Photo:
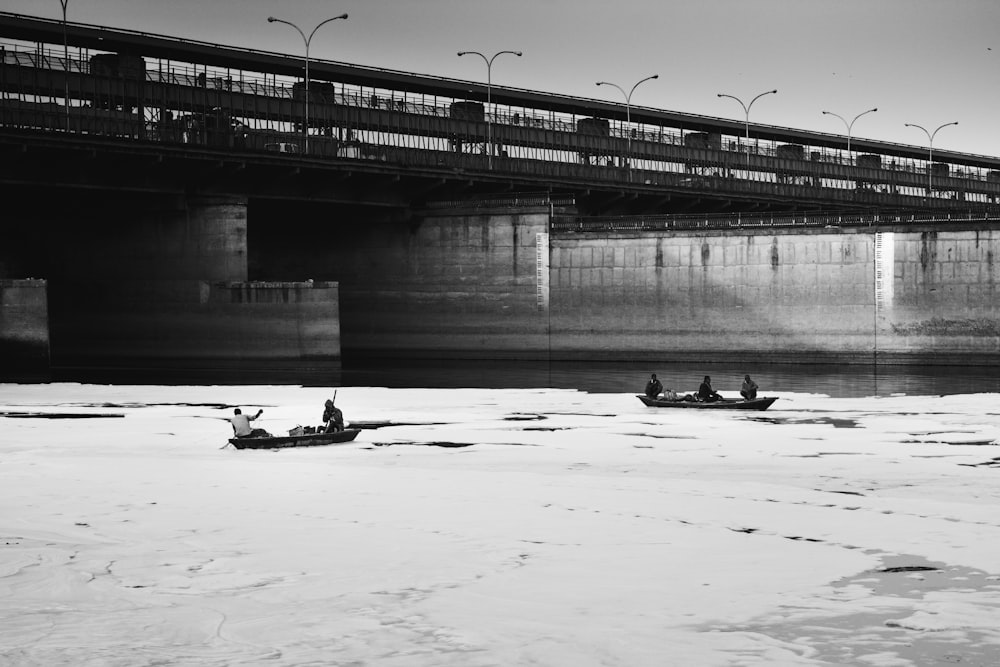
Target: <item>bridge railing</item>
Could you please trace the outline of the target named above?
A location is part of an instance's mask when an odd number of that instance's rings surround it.
[[[812,213],[705,215],[617,216],[590,217],[574,216],[555,216],[551,224],[551,231],[561,233],[588,233],[601,234],[621,232],[680,231],[691,230],[718,230],[748,228],[848,228],[898,226],[930,224],[937,225],[976,222],[1000,224],[1000,214],[980,211],[951,212],[888,212],[881,211],[866,213],[816,212]]]
[[[150,59],[146,73],[147,81],[180,85],[211,90],[233,92],[279,99],[294,99],[295,79],[258,73]],[[404,92],[356,89],[342,85],[329,102],[349,106],[448,117],[450,100],[440,100],[429,104],[423,101],[423,96],[413,96]],[[578,118],[564,114],[543,113],[530,109],[512,109],[493,104],[485,113],[493,123],[570,133],[575,132]],[[17,44],[4,47],[4,59],[12,64],[63,71],[90,72],[86,58],[87,52],[77,51],[76,57],[66,61],[61,50],[37,46],[31,51],[18,50]],[[676,128],[648,126],[638,122],[628,126],[622,121],[609,124],[608,137],[625,140],[630,136],[636,141],[677,146],[684,145],[684,132]],[[756,140],[746,145],[741,137],[719,138],[720,144],[726,140],[733,151],[766,156],[777,156],[780,146],[774,142]],[[849,163],[840,152],[823,148],[811,151],[817,158],[827,162],[845,164]],[[910,169],[905,161],[898,165],[900,169]]]
[[[577,181],[618,184],[631,190],[664,188],[677,192],[709,192],[765,198],[778,196],[819,201],[887,203],[922,200],[933,206],[952,206],[951,202],[993,204],[1000,198],[1000,173],[978,168],[945,166],[944,174],[933,173],[935,188],[928,188],[928,165],[913,161],[867,168],[813,150],[809,159],[782,158],[779,144],[747,145],[738,137],[713,139],[708,145],[688,145],[687,136],[678,129],[609,122],[606,136],[594,136],[577,131],[578,118],[571,115],[499,105],[484,110],[481,120],[452,118],[452,100],[331,83],[332,95],[310,103],[310,147],[306,155],[301,131],[305,101],[298,99],[295,78],[155,60],[148,62],[141,82],[92,73],[83,52],[66,61],[61,50],[3,50],[0,84],[6,102],[0,123],[7,127],[76,132],[119,139],[204,145],[213,149],[237,151],[276,151],[298,159],[376,160],[401,165],[571,179]],[[52,109],[62,101],[63,113]]]
[[[575,197],[571,194],[531,193],[510,193],[510,194],[491,196],[479,196],[447,200],[437,200],[428,202],[427,208],[432,210],[443,209],[488,209],[538,207],[547,207],[551,206],[562,207],[575,205]]]

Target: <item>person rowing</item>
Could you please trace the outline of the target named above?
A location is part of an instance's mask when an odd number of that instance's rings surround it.
[[[343,414],[341,410],[335,406],[333,399],[327,399],[324,404],[325,408],[323,414],[323,421],[325,425],[325,432],[339,432],[345,429]]]
[[[231,424],[236,438],[259,437],[267,437],[270,435],[266,430],[257,428],[251,428],[250,422],[255,420],[261,416],[263,410],[259,409],[255,415],[251,416],[244,415],[240,408],[235,408],[233,417],[228,420]]]

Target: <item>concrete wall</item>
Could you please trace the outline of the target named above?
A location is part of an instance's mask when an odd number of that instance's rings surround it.
[[[548,209],[432,212],[405,222],[365,219],[363,212],[312,214],[309,228],[278,224],[274,236],[261,239],[261,245],[277,256],[259,262],[267,279],[293,270],[341,283],[342,342],[347,358],[406,356],[491,358],[740,360],[748,355],[774,361],[842,362],[901,361],[968,363],[998,352],[997,282],[992,258],[1000,251],[1000,231],[890,232],[845,229],[559,234],[549,239],[548,309],[539,307],[536,242],[548,229]]]
[[[28,340],[37,351],[44,339],[44,353],[54,366],[174,365],[188,361],[318,360],[340,362],[339,290],[336,282],[247,282],[247,200],[233,197],[72,194],[63,199],[39,198],[37,207],[11,227],[12,247],[0,247],[0,278],[13,271],[45,276],[41,307],[23,290],[5,299],[19,302],[16,320],[14,307],[5,307],[0,332],[0,350],[20,349]]]
[[[137,281],[216,280],[247,281],[247,202],[245,198],[193,196],[165,197],[108,197],[102,202],[87,201],[87,209],[79,211],[57,211],[50,223],[61,235],[50,244],[49,252],[59,261],[48,270],[86,280]]]
[[[974,364],[996,362],[1000,350],[1000,231],[983,229],[963,231],[929,231],[917,233],[895,232],[892,246],[894,254],[892,299],[880,309],[879,350],[889,355],[933,356],[933,361],[960,360]]]
[[[291,360],[340,361],[340,337],[338,287],[336,283],[277,283],[185,281],[134,282],[117,286],[114,300],[94,299],[92,315],[77,322],[73,338],[63,344],[60,354],[69,359],[110,366],[137,364],[159,365],[189,362],[209,363],[218,361]]]
[[[876,256],[874,232],[728,232],[646,233],[570,236],[552,240],[552,355],[562,357],[738,359],[747,355],[779,361],[830,360],[870,361],[876,353],[883,360],[967,361],[1000,352],[997,280],[993,259],[1000,250],[1000,235],[990,231],[884,234],[881,260]],[[881,270],[887,281],[876,291],[876,270]]]
[[[53,364],[179,360],[340,359],[342,349],[355,358],[405,356],[491,358],[736,360],[751,355],[776,361],[904,361],[976,363],[1000,360],[1000,322],[996,258],[1000,252],[1000,233],[989,229],[936,231],[766,230],[592,234],[550,236],[542,254],[549,267],[539,275],[538,240],[547,236],[550,211],[546,208],[434,211],[404,220],[350,206],[289,209],[276,202],[251,224],[242,200],[199,198],[151,200],[138,197],[101,208],[65,206],[45,219],[21,225],[14,250],[0,249],[0,271],[46,276],[50,348]],[[25,338],[39,351],[45,337],[37,286],[14,297],[22,316],[6,305],[0,336],[8,348]]]
[[[50,348],[48,318],[47,286],[45,280],[20,280],[0,279],[0,367],[33,370],[48,369]]]
[[[474,212],[455,211],[429,215],[412,221],[338,225],[335,239],[315,245],[310,258],[304,259],[310,275],[339,281],[341,289],[341,317],[345,353],[360,357],[406,356],[524,358],[547,356],[547,316],[537,308],[536,281],[536,236],[548,230],[548,209],[538,210]]]
[[[572,356],[643,357],[763,354],[779,351],[797,353],[825,350],[853,353],[873,350],[873,258],[870,238],[854,235],[769,235],[749,233],[656,234],[636,233],[553,239],[552,286],[553,352]]]
[[[202,302],[201,282],[247,280],[246,240],[246,199],[229,197],[147,197],[107,197],[102,207],[93,202],[75,218],[56,222],[63,231],[60,243],[53,245],[53,276],[50,282],[52,357],[54,365],[116,365],[196,356],[199,345],[211,349],[210,330],[198,321],[212,317],[212,307]]]

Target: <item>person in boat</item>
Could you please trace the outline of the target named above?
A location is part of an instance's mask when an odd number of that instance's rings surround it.
[[[655,373],[651,375],[650,380],[646,383],[645,392],[646,396],[653,399],[657,398],[663,390],[663,385],[657,378]]]
[[[240,408],[235,408],[233,417],[229,419],[234,431],[235,438],[260,437],[267,437],[270,435],[266,430],[257,428],[251,428],[250,422],[255,420],[261,416],[263,410],[259,409],[255,415],[251,416],[244,415]]]
[[[336,432],[343,431],[345,427],[343,415],[341,410],[335,406],[332,399],[328,399],[325,403],[325,407],[323,415],[323,419],[325,426],[325,432]]]
[[[713,402],[722,400],[722,396],[717,393],[711,386],[711,377],[706,375],[699,388],[697,396],[698,400],[704,402]]]
[[[757,396],[758,386],[756,382],[752,380],[750,375],[745,375],[745,377],[741,387],[740,393],[746,401],[755,400]]]

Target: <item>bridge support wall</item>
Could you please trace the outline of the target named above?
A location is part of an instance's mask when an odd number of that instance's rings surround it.
[[[50,337],[52,366],[175,366],[186,363],[319,360],[337,363],[340,358],[339,296],[337,283],[275,282],[264,283],[247,281],[247,203],[243,197],[159,197],[123,194],[111,199],[85,195],[38,207],[32,224],[19,225],[13,259],[0,256],[0,268],[50,276],[46,288],[39,290],[48,301],[50,316],[45,324],[46,355]],[[36,315],[31,324],[0,328],[0,341],[4,350],[21,344],[25,330],[41,345],[43,334],[31,332],[44,326]]]
[[[0,279],[0,367],[21,370],[36,371],[48,369],[50,351],[46,280],[12,280]]]
[[[537,251],[549,228],[549,209],[535,208],[433,212],[403,223],[362,217],[366,213],[337,210],[300,212],[301,226],[266,224],[274,229],[257,242],[272,255],[261,263],[264,280],[293,272],[340,282],[344,350],[348,357],[575,359],[873,363],[971,363],[1000,358],[1000,280],[993,258],[1000,256],[1000,233],[989,229],[945,231],[822,229],[565,233],[549,236],[542,265]]]
[[[210,366],[216,363],[287,361],[292,362],[314,360],[334,363],[340,359],[340,339],[337,283],[218,282],[191,280],[170,281],[129,281],[116,284],[90,285],[113,296],[91,301],[91,315],[80,318],[72,324],[72,337],[59,350],[68,365],[87,363],[110,367],[140,365],[157,366],[190,364],[195,367]]]
[[[957,360],[974,365],[1000,362],[1000,229],[972,229],[961,231],[931,231],[887,234],[894,254],[892,285],[879,309],[878,347],[880,356],[889,359],[895,356],[904,359],[915,356],[937,364]]]
[[[377,222],[337,218],[335,213],[310,229],[282,226],[285,231],[261,241],[272,253],[293,236],[300,249],[286,248],[279,252],[301,256],[298,269],[303,275],[337,280],[341,287],[342,340],[345,353],[357,359],[397,357],[466,358],[546,358],[548,346],[547,315],[539,309],[536,281],[539,236],[548,230],[549,210],[545,207],[515,210],[434,212],[406,222]],[[287,267],[273,266],[263,268],[265,278],[287,271]]]
[[[875,232],[741,231],[693,233],[662,232],[568,235],[552,240],[552,353],[554,358],[679,359],[710,361],[769,360],[777,362],[817,361],[967,363],[1000,358],[1000,280],[994,260],[1000,252],[1000,233],[992,231],[884,232],[877,252]]]

